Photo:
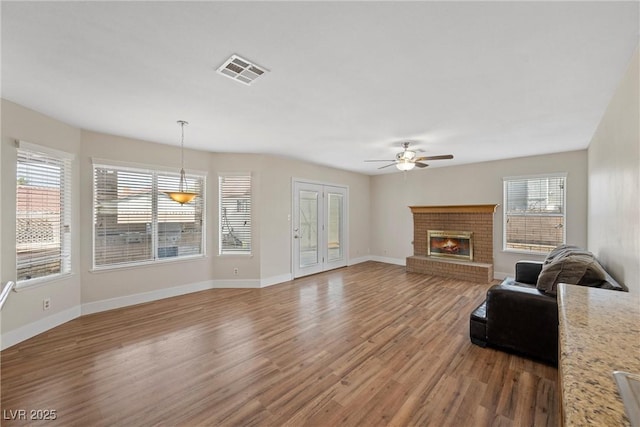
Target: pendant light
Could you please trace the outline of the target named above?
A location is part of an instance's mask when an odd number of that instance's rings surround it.
[[[180,120],[176,122],[181,126],[181,165],[179,187],[179,191],[175,192],[165,192],[171,199],[183,205],[183,204],[188,203],[196,197],[198,193],[191,192],[188,190],[187,181],[185,176],[184,165],[184,126],[189,124],[185,120]]]

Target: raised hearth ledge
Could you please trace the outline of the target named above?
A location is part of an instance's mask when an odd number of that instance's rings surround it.
[[[484,204],[482,205],[452,205],[430,206],[409,206],[412,213],[483,213],[494,213],[499,205],[497,204]]]
[[[493,264],[485,263],[481,263],[472,261],[455,259],[451,258],[431,256],[425,256],[415,255],[410,257],[411,258],[447,263],[461,265],[465,265],[484,268],[491,268]]]
[[[415,255],[406,258],[406,271],[410,273],[418,273],[449,278],[468,281],[485,284],[491,283],[493,279],[493,265],[491,264],[468,261],[445,259],[438,257],[432,257]]]

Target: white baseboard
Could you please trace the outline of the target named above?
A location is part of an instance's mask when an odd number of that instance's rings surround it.
[[[362,256],[364,257],[353,258],[348,260],[348,264],[349,266],[365,262],[373,260],[371,258],[371,256]]]
[[[263,279],[260,280],[260,287],[262,288],[282,283],[287,282],[293,280],[293,277],[291,273],[287,273],[287,274],[280,275],[267,278]]]
[[[230,279],[224,280],[211,280],[211,285],[209,289],[227,289],[232,288],[243,289],[260,288],[260,280],[256,279]]]
[[[385,263],[406,266],[406,259],[401,259],[385,257],[377,256],[371,256],[369,260],[374,261]]]
[[[92,302],[82,303],[82,315],[90,314],[124,307],[153,301],[180,295],[211,289],[215,287],[214,281],[204,281],[191,284],[168,288],[147,292],[129,295]]]
[[[79,317],[81,316],[81,309],[79,305],[71,308],[51,315],[13,330],[7,332],[3,334],[2,333],[0,350],[3,350],[14,345],[47,331],[57,326]]]
[[[243,279],[235,280],[231,279],[229,280],[210,280],[174,287],[161,289],[154,291],[124,296],[82,304],[82,314],[85,315],[114,309],[158,300],[205,290],[213,289],[234,288],[261,288],[261,281],[254,279]]]

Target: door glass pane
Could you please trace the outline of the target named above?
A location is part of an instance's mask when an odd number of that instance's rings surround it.
[[[342,259],[343,252],[341,222],[343,207],[343,196],[340,194],[328,193],[328,238],[327,242],[328,248],[328,261],[334,261]]]
[[[301,268],[319,263],[318,232],[317,226],[318,222],[317,211],[318,213],[318,192],[302,190],[299,195],[299,218],[300,222],[299,239],[299,256]]]

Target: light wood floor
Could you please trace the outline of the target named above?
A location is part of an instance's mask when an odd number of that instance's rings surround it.
[[[406,273],[404,267],[369,262],[262,289],[234,289],[212,290],[82,317],[1,352],[2,408],[6,418],[9,410],[56,409],[57,420],[38,425],[91,426],[201,425],[230,426],[297,426],[306,425],[329,426],[557,426],[556,368],[512,355],[471,345],[468,336],[469,313],[482,301],[488,286]],[[4,419],[3,426],[25,423]]]

